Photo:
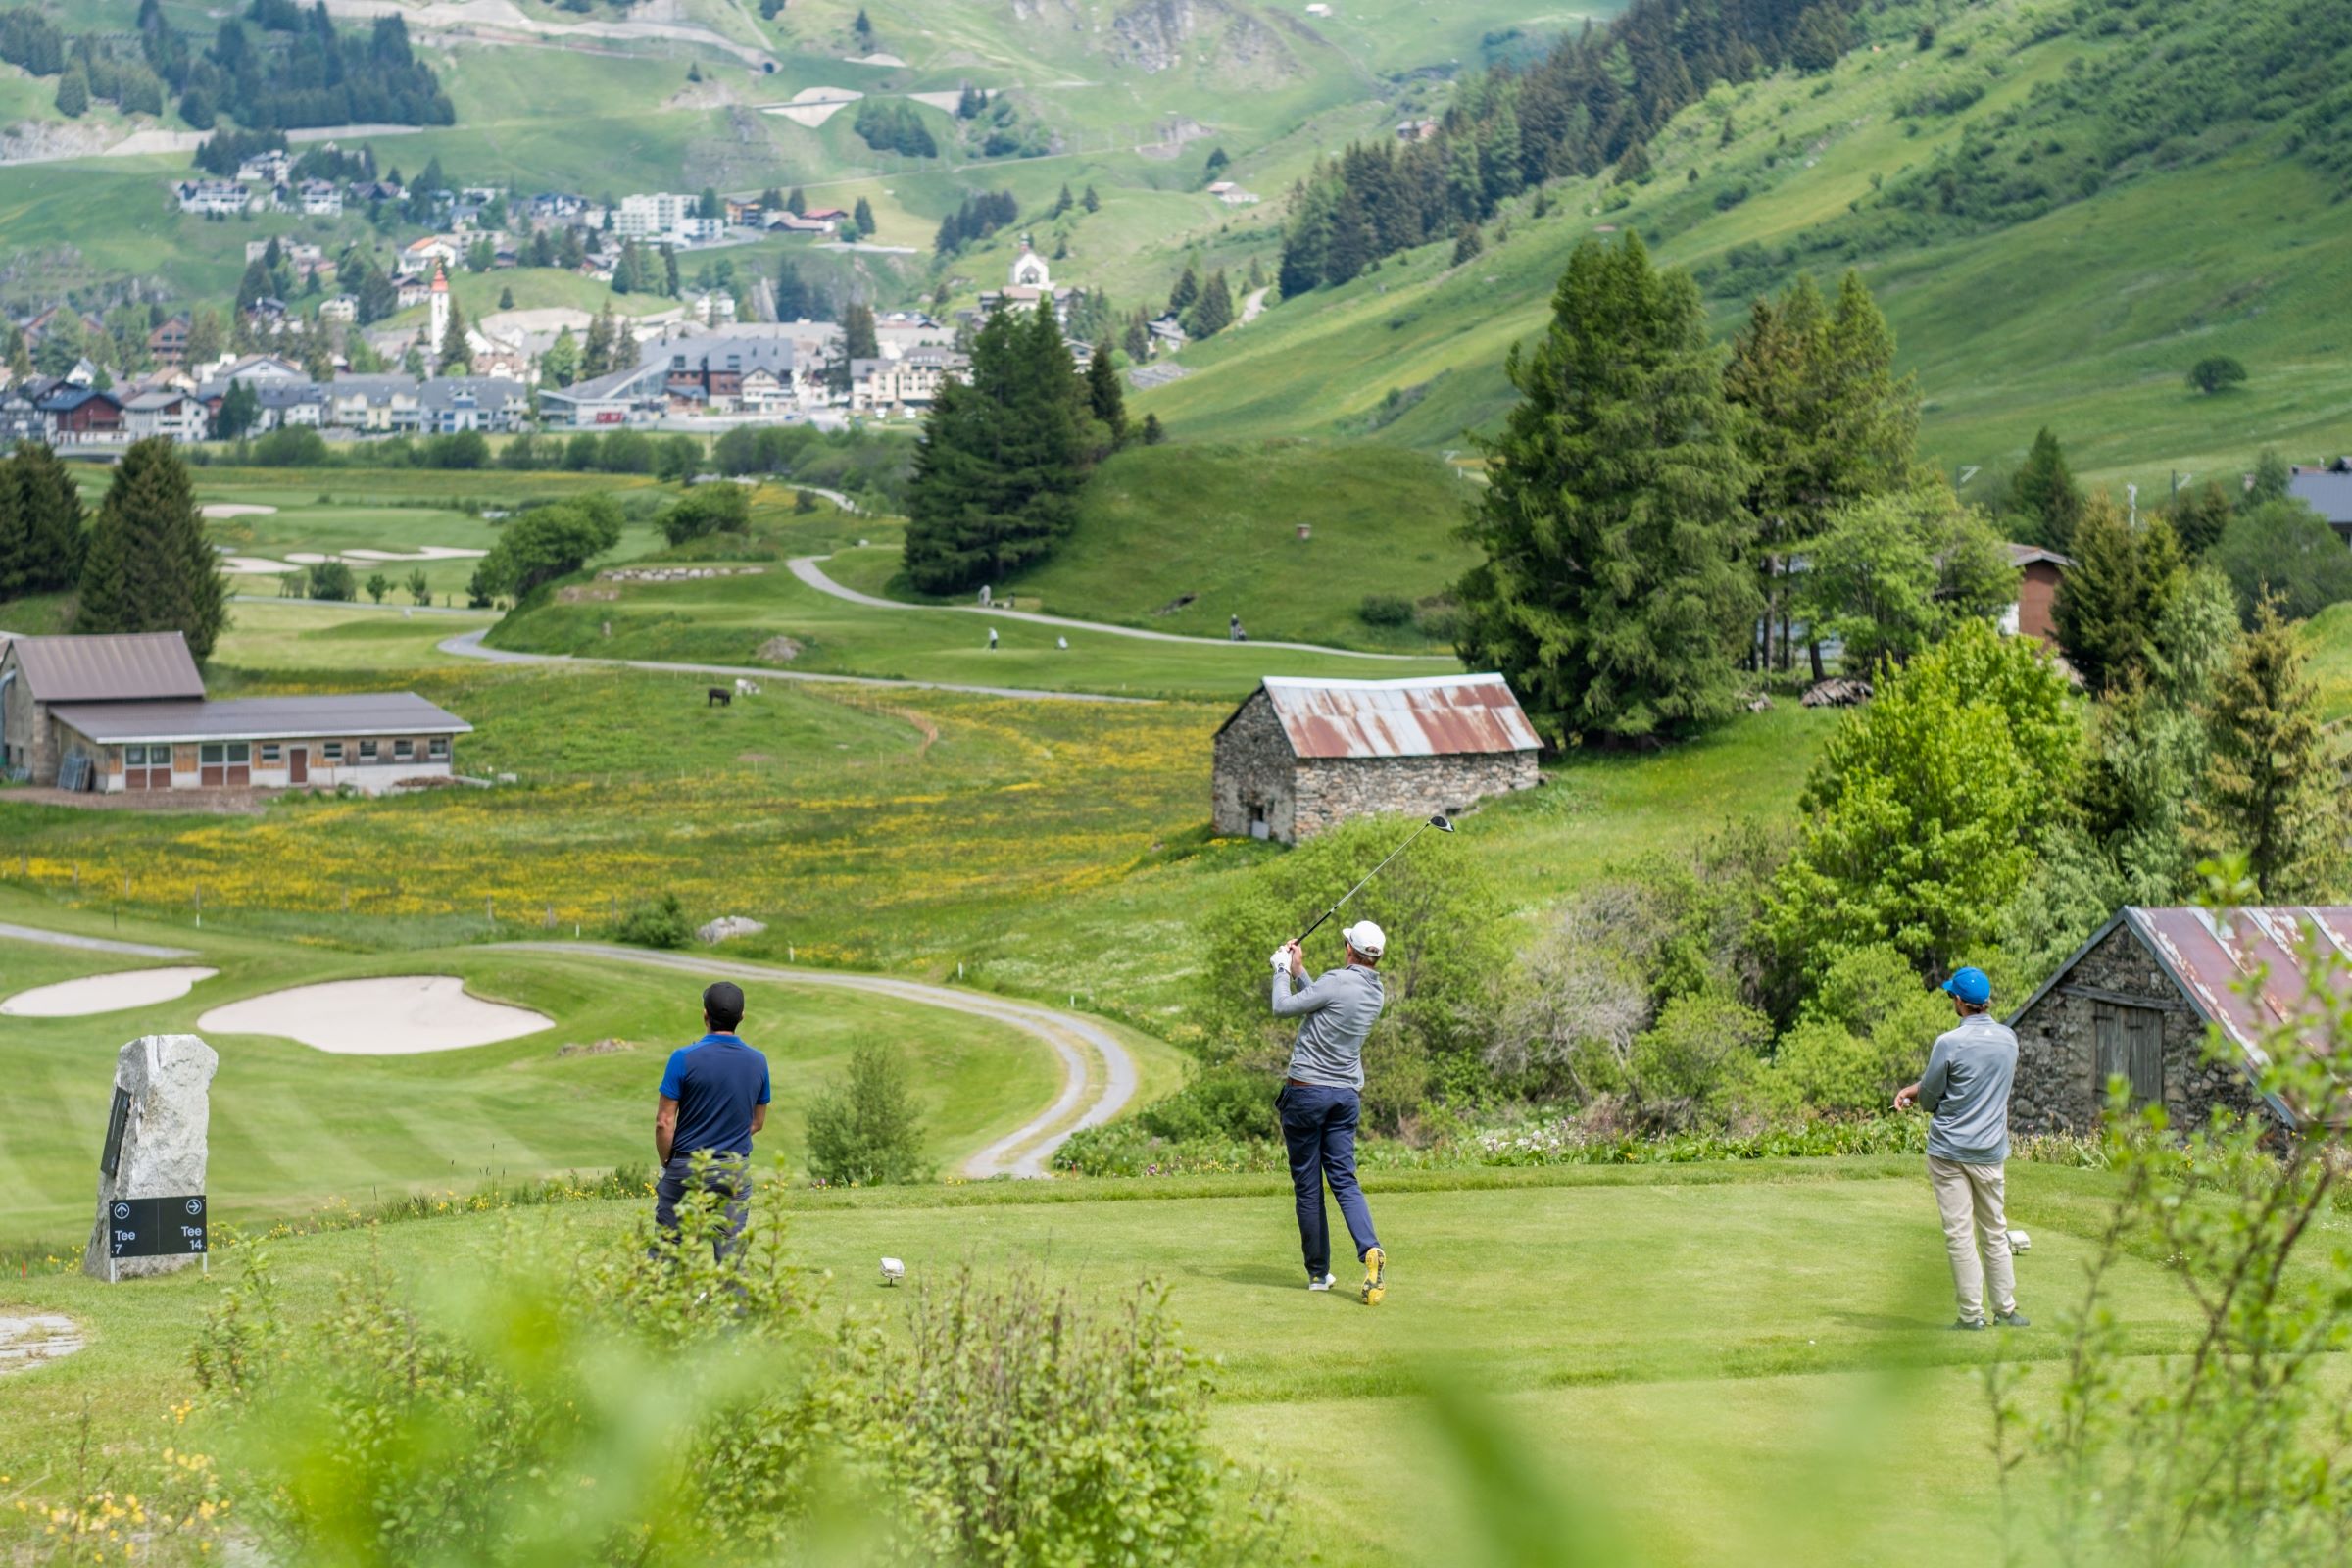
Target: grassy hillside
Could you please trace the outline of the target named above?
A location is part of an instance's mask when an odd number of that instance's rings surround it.
[[[1575,179],[1554,185],[1546,217],[1515,198],[1479,258],[1457,269],[1443,245],[1396,258],[1348,286],[1284,302],[1249,329],[1186,352],[1193,375],[1143,400],[1177,427],[1203,434],[1377,432],[1381,439],[1436,450],[1494,419],[1510,397],[1500,368],[1508,343],[1537,329],[1566,253],[1584,237],[1640,228],[1668,260],[1694,267],[1729,331],[1750,294],[1806,268],[1860,267],[1879,293],[1925,393],[1924,448],[1950,466],[2009,466],[2043,422],[2055,426],[2091,478],[2163,490],[2174,468],[2204,473],[2242,466],[2264,443],[2318,457],[2352,438],[2341,411],[2352,376],[2352,341],[2324,326],[2344,287],[2340,176],[2312,151],[2312,129],[2280,120],[2310,102],[2299,82],[2217,124],[2197,124],[2197,114],[2245,90],[2228,20],[2169,3],[2117,29],[2112,7],[2095,1],[2034,17],[1991,6],[1938,18],[1936,47],[1922,52],[1911,35],[1922,8],[1892,7],[1868,19],[1866,41],[1827,74],[1718,87],[1652,139],[1653,177],[1638,188]],[[2073,119],[2051,123],[2052,105],[2085,98],[2080,82],[2141,71],[2156,27],[2183,79],[2155,93],[2197,100],[2181,136],[2130,139],[2109,122],[2146,105],[2087,98]],[[2253,375],[2242,392],[2207,399],[2181,384],[2188,364],[2216,351],[2243,359]],[[2029,201],[2005,193],[2036,176],[2036,159],[2061,166],[2066,183]],[[1947,167],[1965,171],[1949,213],[1918,192]],[[2281,0],[2254,24],[2266,35],[2292,24],[2296,6]],[[2094,178],[2076,169],[2088,150],[2116,161]]]
[[[1442,649],[1443,641],[1409,625],[1373,625],[1358,613],[1367,595],[1416,600],[1443,592],[1474,560],[1452,534],[1474,490],[1461,471],[1405,449],[1293,441],[1175,444],[1128,449],[1102,464],[1081,495],[1078,526],[1050,562],[997,588],[1019,593],[1022,608],[1196,636],[1223,637],[1237,612],[1252,637],[1370,648]],[[864,590],[906,592],[895,549],[829,561],[827,572]],[[1296,537],[1300,523],[1312,527],[1308,540]]]

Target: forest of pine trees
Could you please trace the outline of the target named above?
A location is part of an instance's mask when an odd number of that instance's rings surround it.
[[[980,240],[1017,220],[1019,213],[1018,201],[1008,190],[967,196],[957,209],[943,220],[935,241],[935,251],[942,256],[952,255],[967,244]]]
[[[1283,249],[1279,285],[1285,298],[1348,281],[1383,256],[1446,237],[1493,215],[1501,200],[1555,176],[1594,174],[1625,158],[1716,80],[1741,82],[1791,60],[1801,39],[1819,39],[1847,24],[1839,0],[1640,0],[1605,27],[1589,27],[1523,71],[1499,68],[1464,83],[1435,135],[1425,140],[1349,145],[1336,160],[1320,160],[1298,190]]]

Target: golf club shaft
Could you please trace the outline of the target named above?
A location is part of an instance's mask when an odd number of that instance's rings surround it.
[[[1300,945],[1351,899],[1389,863],[1404,852],[1430,824],[1424,821],[1379,863],[1352,887],[1333,906],[1316,918],[1296,940],[1295,945]]]

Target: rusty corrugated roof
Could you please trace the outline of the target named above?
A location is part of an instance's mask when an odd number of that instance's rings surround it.
[[[1492,673],[1375,681],[1264,677],[1262,687],[1297,756],[1305,759],[1387,758],[1506,753],[1537,750],[1541,743],[1502,676]]]
[[[181,632],[22,637],[10,644],[30,693],[43,703],[141,701],[202,699],[205,687]]]
[[[2267,1034],[2311,1012],[2302,948],[2313,934],[2340,959],[2352,960],[2352,906],[2243,906],[2221,911],[2197,907],[2128,907],[2122,916],[2162,964],[2192,1006],[2258,1063],[2268,1059],[2260,1043]],[[2243,983],[2260,971],[2261,985],[2249,991]]]

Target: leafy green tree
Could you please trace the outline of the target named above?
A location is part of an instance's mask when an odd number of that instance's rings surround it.
[[[1532,352],[1514,345],[1504,368],[1520,397],[1497,437],[1479,442],[1491,461],[1491,484],[1476,503],[1463,535],[1485,558],[1461,582],[1460,655],[1474,666],[1502,670],[1542,733],[1557,745],[1584,738],[1629,741],[1685,737],[1737,710],[1736,661],[1746,642],[1758,596],[1740,558],[1753,532],[1744,498],[1749,485],[1697,290],[1686,272],[1657,270],[1636,234],[1613,249],[1587,239],[1574,252],[1554,293],[1552,321]]]
[[[730,482],[699,484],[661,514],[658,525],[672,546],[719,532],[742,533],[748,528],[750,507],[749,493],[743,486]]]
[[[2239,498],[2240,510],[2249,511],[2290,498],[2292,467],[2276,449],[2266,448],[2259,454],[2255,467]]]
[[[2204,394],[2215,394],[2243,383],[2247,378],[2247,370],[2240,361],[2227,355],[2212,355],[2198,360],[2187,372],[2186,381],[2191,390]]]
[[[1884,661],[1904,662],[1965,620],[1995,621],[2015,599],[2018,576],[1994,531],[1979,512],[1961,506],[1940,479],[1908,490],[1858,501],[1833,514],[1826,530],[1807,547],[1801,605],[1813,634],[1842,639],[1846,670],[1866,673]]]
[[[81,66],[76,64],[62,74],[55,96],[55,108],[68,119],[76,119],[87,113],[90,103],[90,91],[89,78]]]
[[[1989,625],[1972,621],[1882,681],[1872,703],[1848,715],[1816,760],[1799,803],[1805,814],[1797,847],[1779,877],[1762,928],[1785,972],[1810,989],[1844,953],[1882,943],[1895,948],[1926,977],[1938,976],[1962,956],[1991,946],[2004,909],[2032,868],[2034,830],[2062,808],[2077,761],[2081,730],[2069,708],[2066,683],[2032,639],[2003,637]]]
[[[2304,502],[2283,498],[2241,511],[2230,518],[2210,558],[2228,576],[2237,593],[2242,621],[2251,626],[2263,597],[2277,595],[2281,614],[2290,619],[2307,619],[2330,605],[2352,597],[2352,554],[2333,530]]]
[[[2038,431],[2024,466],[2014,475],[2006,512],[2018,521],[2022,542],[2040,545],[2063,553],[2071,552],[2075,528],[2082,513],[2084,502],[2071,475],[2058,440],[2046,426]]]
[[[1480,255],[1485,248],[1484,237],[1479,225],[1475,222],[1469,222],[1462,225],[1456,237],[1451,256],[1451,265],[1460,266]]]
[[[253,429],[260,416],[259,393],[248,381],[238,380],[232,382],[214,416],[213,433],[218,440],[239,440]]]
[[[1652,162],[1643,142],[1636,141],[1629,144],[1617,161],[1614,182],[1618,184],[1641,184],[1649,179],[1653,172]]]
[[[909,488],[904,559],[911,581],[925,592],[957,592],[1005,578],[1006,573],[1047,557],[1075,520],[1074,499],[1085,473],[1085,436],[1078,416],[1086,401],[1048,302],[1034,313],[1001,312],[990,318],[974,342],[969,381],[946,381],[928,416]]]
[[[12,500],[21,546],[19,589],[30,593],[54,592],[74,587],[80,581],[88,539],[79,488],[70,471],[46,443],[21,443],[3,477]]]
[[[532,509],[506,523],[495,545],[476,569],[476,586],[492,597],[523,598],[546,583],[581,570],[591,559],[618,544],[622,520],[617,507],[605,497],[593,496],[574,501]]]
[[[430,605],[432,597],[429,579],[421,566],[413,569],[403,585],[415,605]]]
[[[559,387],[569,387],[580,375],[580,346],[567,323],[561,328],[557,337],[541,357],[540,367],[543,378]]]
[[[2117,690],[2143,672],[2152,633],[2171,594],[2176,591],[2182,558],[2168,522],[2153,515],[2134,532],[2122,511],[2103,491],[2089,502],[2075,535],[2075,564],[2062,577],[2053,610],[2058,638],[2069,662],[2093,694]]]
[[[82,567],[75,630],[79,632],[139,632],[179,630],[197,661],[208,659],[228,620],[225,587],[217,557],[206,538],[186,467],[170,437],[154,437],[134,443],[124,452],[97,515]]]
[[[846,1078],[822,1089],[811,1101],[807,1115],[807,1137],[810,1174],[827,1182],[863,1186],[902,1184],[926,1180],[932,1171],[923,1154],[923,1128],[909,1088],[904,1057],[887,1043],[868,1039],[854,1045]]]
[[[2322,728],[2318,690],[2308,671],[2308,654],[2297,626],[2281,617],[2276,602],[2266,597],[2230,665],[2217,677],[2208,715],[2213,753],[2193,817],[2199,842],[2209,854],[2244,853],[2249,874],[2265,902],[2310,902],[2335,893],[2343,867],[2343,770]]]
[[[329,560],[310,567],[309,598],[347,603],[355,598],[357,589],[356,576],[349,565],[341,562]]]
[[[1814,74],[1830,71],[1852,43],[1853,32],[1852,24],[1844,7],[1837,0],[1824,0],[1804,11],[1798,19],[1789,56],[1790,62],[1801,73]]]
[[[780,262],[775,288],[775,311],[778,321],[790,321],[812,318],[817,315],[817,303],[813,293],[803,277],[796,260],[788,255]]]
[[[875,314],[870,306],[859,302],[853,302],[843,311],[844,360],[870,360],[879,357],[878,331]]]

